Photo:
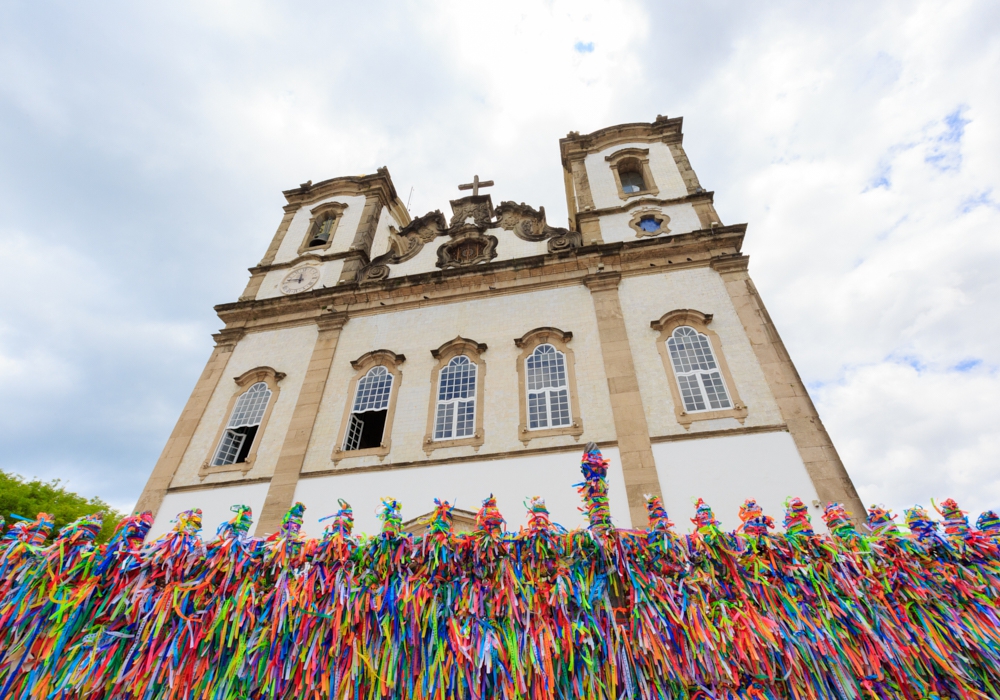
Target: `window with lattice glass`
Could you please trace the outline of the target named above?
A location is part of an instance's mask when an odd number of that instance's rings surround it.
[[[708,337],[687,326],[680,326],[674,330],[667,342],[667,346],[684,405],[684,410],[689,413],[705,411],[729,409],[733,407],[722,375],[714,356]]]
[[[265,382],[259,382],[254,384],[238,398],[212,461],[211,466],[221,466],[245,462],[260,426],[272,393]]]
[[[435,421],[434,440],[454,439],[473,436],[475,431],[475,406],[477,371],[477,365],[464,355],[459,355],[451,360],[439,373],[439,387]]]
[[[383,366],[376,366],[369,370],[358,382],[343,446],[343,451],[352,451],[381,446],[394,376]]]
[[[550,344],[541,344],[526,358],[526,369],[528,429],[552,428],[571,425],[571,417],[565,355]]]

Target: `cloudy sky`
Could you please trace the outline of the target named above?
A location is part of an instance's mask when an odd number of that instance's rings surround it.
[[[497,181],[492,197],[545,205],[551,223],[566,221],[558,137],[620,123],[683,115],[686,152],[726,223],[747,222],[751,272],[865,502],[881,502],[895,509],[951,495],[970,511],[1000,507],[1000,105],[1000,5],[992,0],[805,3],[691,2],[300,2],[44,3],[10,0],[0,4],[0,469],[66,481],[74,489],[131,508],[211,350],[215,304],[235,300],[281,219],[282,188],[387,166],[414,215],[442,207],[474,173]]]

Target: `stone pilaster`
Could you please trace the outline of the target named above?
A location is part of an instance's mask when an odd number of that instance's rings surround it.
[[[748,257],[742,256],[713,263],[713,267],[719,272],[778,405],[782,418],[786,424],[823,505],[832,502],[843,502],[859,524],[865,522],[866,511],[802,381],[747,271]]]
[[[284,514],[292,504],[301,469],[309,444],[341,332],[347,320],[346,312],[334,312],[318,319],[319,332],[310,361],[267,493],[263,509],[255,532],[257,536],[273,533],[278,529]]]
[[[640,393],[632,354],[625,327],[618,289],[621,276],[617,271],[589,275],[583,280],[591,292],[596,314],[602,354],[610,397],[620,457],[626,488],[632,526],[636,528],[644,527],[647,522],[645,494],[663,495],[654,461],[646,417]]]
[[[156,515],[195,432],[202,419],[205,410],[224,372],[235,346],[245,333],[242,329],[231,329],[215,334],[216,345],[177,423],[168,440],[136,505],[136,512],[150,511]]]
[[[284,206],[284,215],[274,236],[271,243],[259,265],[261,267],[271,265],[274,261],[294,216],[300,207],[300,204],[289,204]]]

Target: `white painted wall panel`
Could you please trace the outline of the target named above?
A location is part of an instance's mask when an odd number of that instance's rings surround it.
[[[741,399],[748,409],[746,426],[783,424],[777,404],[723,282],[717,272],[708,267],[669,270],[666,273],[623,278],[620,287],[621,305],[651,436],[686,433],[676,420],[669,382],[675,382],[674,375],[665,368],[656,343],[659,334],[649,324],[671,310],[692,309],[715,316],[708,327],[718,335]],[[731,420],[721,426],[718,421],[697,421],[691,425],[691,432],[737,426],[736,420]]]
[[[170,530],[173,526],[172,522],[178,513],[200,507],[203,512],[203,526],[202,537],[205,542],[213,539],[220,524],[234,516],[230,509],[234,505],[246,505],[251,507],[256,520],[261,514],[269,485],[265,483],[257,483],[211,489],[176,492],[166,495],[147,538],[147,542]]]
[[[248,334],[236,346],[172,482],[172,486],[200,485],[204,483],[219,483],[244,478],[240,471],[213,474],[201,479],[199,475],[199,468],[213,450],[220,426],[228,419],[227,410],[231,397],[240,390],[233,380],[248,370],[261,366],[269,366],[287,375],[279,384],[280,392],[263,433],[255,462],[245,478],[269,477],[273,473],[318,334],[317,326],[313,324],[285,329]]]
[[[589,182],[596,209],[601,209],[621,206],[626,201],[620,198],[612,170],[606,157],[625,148],[649,149],[649,165],[656,185],[659,191],[657,199],[671,199],[687,196],[687,189],[679,170],[667,145],[661,142],[617,144],[599,152],[586,155],[585,162]]]
[[[664,504],[678,531],[691,532],[694,504],[698,497],[704,498],[725,530],[732,530],[740,525],[739,508],[747,498],[754,498],[781,529],[785,498],[796,496],[808,505],[815,529],[824,530],[819,510],[811,505],[818,497],[790,434],[786,432],[765,433],[685,440],[654,444],[652,448],[663,493]]]
[[[629,225],[636,211],[643,209],[643,205],[637,205],[634,209],[625,212],[603,216],[600,220],[602,240],[606,243],[621,241],[632,241],[641,240],[637,235],[635,230]],[[662,207],[650,205],[649,208],[657,209],[670,218],[665,236],[681,234],[701,229],[700,221],[692,205],[687,203]]]
[[[337,227],[333,243],[324,253],[344,252],[349,248],[360,223],[366,199],[364,196],[336,196],[327,198],[298,210],[292,220],[278,251],[274,262],[279,264],[293,260],[298,256],[298,250],[307,232],[313,209],[324,203],[333,202],[348,204]]]
[[[544,498],[554,521],[568,528],[586,525],[585,516],[577,509],[583,505],[573,485],[582,481],[579,465],[583,449],[582,444],[579,451],[486,461],[473,459],[466,463],[388,470],[359,472],[300,479],[294,498],[307,506],[305,528],[311,536],[320,536],[324,526],[318,519],[337,512],[337,498],[344,498],[354,509],[356,532],[377,533],[382,527],[375,514],[382,497],[393,497],[401,502],[403,519],[408,520],[429,512],[434,508],[433,498],[449,501],[453,506],[475,512],[490,492],[496,497],[499,509],[508,521],[507,529],[515,531],[526,522],[525,500],[536,495]],[[615,524],[622,528],[630,527],[626,493],[617,448],[609,448],[603,451],[611,463],[609,470],[609,504]]]
[[[303,262],[293,268],[285,268],[269,271],[265,276],[256,298],[261,299],[279,297],[283,295],[280,289],[281,281],[294,269],[307,263]],[[344,260],[332,260],[321,263],[312,264],[320,270],[320,278],[312,289],[318,289],[324,287],[333,287],[337,285],[344,265]]]
[[[432,452],[432,459],[467,455],[471,460],[482,454],[524,450],[518,434],[519,402],[516,362],[520,352],[513,340],[533,329],[549,325],[574,334],[572,341],[584,431],[580,445],[591,439],[597,442],[615,439],[614,426],[593,304],[589,290],[583,284],[541,291],[491,297],[350,319],[341,334],[305,462],[304,471],[329,470],[333,465],[331,458],[343,417],[349,383],[355,373],[349,362],[374,349],[384,348],[407,356],[401,367],[402,380],[394,390],[399,392],[388,463],[413,462],[429,459],[422,447],[425,436],[432,384],[431,372],[436,362],[430,351],[459,335],[487,345],[484,410],[485,443],[478,452],[468,446],[443,449]],[[576,444],[570,435],[532,440],[530,448]],[[352,466],[377,466],[384,464],[376,456],[347,458],[338,464]]]

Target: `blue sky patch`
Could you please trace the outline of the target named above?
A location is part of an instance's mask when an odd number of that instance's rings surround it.
[[[965,127],[971,121],[961,116],[966,106],[961,106],[944,118],[945,132],[933,138],[924,160],[933,167],[943,172],[960,169],[962,159],[960,147]]]
[[[574,46],[574,50],[579,53],[592,53],[594,50],[594,42],[586,42],[578,41]]]
[[[955,371],[962,372],[968,372],[983,364],[982,359],[974,358],[969,358],[958,363],[951,368]]]

